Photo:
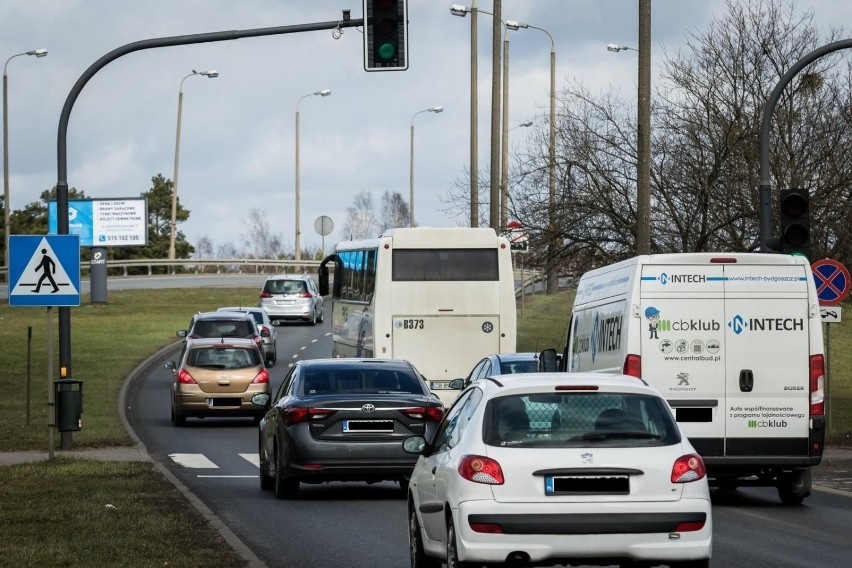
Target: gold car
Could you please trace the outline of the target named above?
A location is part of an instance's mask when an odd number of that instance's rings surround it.
[[[169,361],[164,364],[173,374],[171,405],[171,418],[175,426],[185,426],[187,417],[226,416],[251,416],[258,423],[267,409],[251,402],[252,397],[258,394],[269,393],[269,374],[264,364],[264,358],[257,344],[250,339],[232,338],[188,339],[178,361]]]

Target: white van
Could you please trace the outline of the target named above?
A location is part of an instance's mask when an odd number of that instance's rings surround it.
[[[585,273],[579,281],[563,358],[564,370],[624,373],[643,378],[665,396],[688,437],[704,459],[713,485],[729,489],[748,485],[775,486],[784,504],[798,504],[811,493],[811,468],[821,461],[824,438],[824,367],[822,326],[814,281],[808,260],[798,256],[749,253],[684,253],[641,256]]]

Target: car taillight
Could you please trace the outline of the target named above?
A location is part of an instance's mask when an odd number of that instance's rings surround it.
[[[703,529],[706,521],[702,520],[703,521],[697,521],[683,522],[676,524],[675,532],[690,532],[699,531]]]
[[[304,298],[311,298],[312,296],[313,295],[309,292],[301,292],[303,293],[299,294],[299,297]]]
[[[261,384],[269,382],[269,374],[266,369],[262,369],[256,376],[252,381],[252,384]]]
[[[286,407],[284,410],[284,415],[285,425],[289,426],[296,423],[323,419],[335,413],[335,411],[330,409],[318,408],[292,407]]]
[[[436,422],[440,422],[444,413],[444,408],[435,406],[433,407],[416,407],[404,409],[401,411],[406,415],[415,419],[424,419],[427,421]]]
[[[812,415],[824,415],[824,359],[822,354],[810,355],[809,366],[810,413]]]
[[[475,532],[479,533],[494,534],[502,534],[503,530],[501,525],[492,523],[469,523],[470,528]]]
[[[190,373],[183,369],[182,368],[179,372],[177,377],[178,383],[185,384],[197,384],[195,380]]]
[[[699,480],[706,476],[706,470],[702,458],[697,454],[689,454],[680,457],[675,462],[672,469],[671,478],[672,483],[687,483]]]
[[[476,455],[466,455],[461,460],[458,467],[459,474],[465,479],[477,483],[497,485],[501,485],[504,483],[503,472],[498,462],[490,458]]]
[[[260,293],[260,298],[271,298],[272,296],[273,295],[268,292],[264,291]]]
[[[634,354],[628,354],[625,359],[623,367],[623,374],[636,377],[637,378],[641,378],[641,356]]]

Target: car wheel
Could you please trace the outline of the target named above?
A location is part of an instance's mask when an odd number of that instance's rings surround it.
[[[324,321],[324,311],[321,307],[319,315],[319,323],[323,323]]]
[[[182,427],[186,426],[186,416],[181,414],[177,413],[173,405],[171,408],[171,420],[176,427]]]
[[[477,566],[468,562],[461,562],[458,558],[458,552],[456,538],[456,531],[451,517],[447,521],[447,537],[446,541],[447,553],[446,562],[447,568],[474,568]]]
[[[275,456],[276,468],[274,479],[274,489],[276,497],[280,499],[294,499],[298,498],[299,490],[299,483],[298,479],[285,477],[284,472],[279,459],[277,449],[276,450]]]
[[[269,465],[264,457],[264,453],[262,449],[260,440],[258,446],[259,458],[259,477],[261,490],[270,490],[274,488],[275,481],[273,477],[268,475],[268,469]]]
[[[440,568],[441,562],[437,559],[427,556],[423,548],[422,533],[417,518],[416,513],[412,505],[409,515],[409,536],[410,558],[410,564],[411,568]]]
[[[399,486],[400,497],[404,499],[408,498],[408,494],[410,479],[410,475],[406,475],[398,480]]]

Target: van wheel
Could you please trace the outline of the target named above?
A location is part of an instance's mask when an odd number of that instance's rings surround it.
[[[799,505],[803,502],[804,498],[810,495],[812,482],[811,469],[802,469],[789,472],[785,472],[779,475],[777,488],[782,504],[789,506]]]

